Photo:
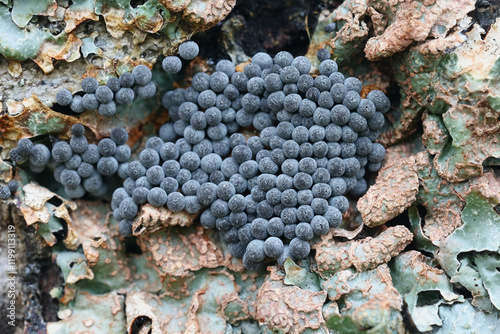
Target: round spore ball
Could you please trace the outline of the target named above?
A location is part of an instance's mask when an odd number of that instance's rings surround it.
[[[239,168],[239,172],[244,178],[249,179],[257,175],[257,174],[259,170],[259,166],[257,162],[253,160],[249,160],[242,163]]]
[[[382,161],[385,157],[385,153],[386,153],[385,149],[381,144],[377,143],[374,143],[373,142],[371,151],[368,156],[368,160],[371,162],[377,163]]]
[[[348,90],[342,102],[342,104],[350,110],[354,110],[358,107],[361,100],[359,93],[353,90],[349,91]]]
[[[165,178],[165,174],[163,168],[160,166],[156,165],[149,168],[146,173],[146,177],[149,183],[153,185],[160,185],[164,178]]]
[[[227,157],[229,158],[224,159],[221,164],[221,170],[225,177],[229,178],[233,175],[239,173],[239,164],[235,162],[235,160],[231,157]]]
[[[261,262],[265,259],[266,255],[264,249],[264,241],[260,240],[253,240],[247,245],[245,254],[243,258],[248,257],[249,260],[256,263]],[[248,269],[246,265],[249,264],[244,261],[245,267]]]
[[[307,74],[310,72],[311,68],[311,64],[309,60],[305,57],[304,56],[295,57],[291,64],[291,66],[293,66],[297,68],[299,70],[300,74]]]
[[[240,242],[232,243],[228,244],[228,248],[231,255],[236,258],[241,258],[244,256],[246,249],[246,243],[239,241]]]
[[[84,180],[83,181],[83,188],[87,191],[94,194],[99,192],[103,187],[102,178],[101,173],[100,175],[97,171],[89,177]],[[130,190],[132,193],[132,189],[133,190],[131,185],[124,182],[123,185],[125,188],[125,190]]]
[[[370,130],[375,131],[382,129],[385,123],[385,118],[383,114],[379,112],[376,112],[373,116],[373,117],[368,120],[368,126]]]
[[[174,192],[169,194],[168,193],[167,205],[168,209],[173,212],[179,212],[185,209],[185,200],[184,195],[178,192]]]
[[[327,33],[331,33],[335,31],[336,29],[336,23],[334,22],[332,22],[328,24],[324,27],[324,31]]]
[[[126,143],[128,139],[128,133],[124,128],[120,128],[119,127],[112,129],[110,135],[110,139],[114,141],[117,145],[122,145]]]
[[[33,144],[30,139],[26,138],[23,138],[19,140],[17,144],[17,149],[20,154],[24,156],[28,156],[31,152],[33,147]]]
[[[235,67],[231,60],[222,59],[224,60],[220,60],[216,65],[216,71],[224,72],[228,77],[231,77],[235,72]]]
[[[5,200],[9,199],[11,195],[11,192],[8,186],[4,185],[2,186],[0,186],[0,199]]]
[[[327,75],[320,75],[315,78],[314,83],[315,89],[316,87],[319,91],[320,92],[326,92],[330,89],[331,85],[331,83]],[[318,101],[319,97],[319,95],[317,92],[317,97],[315,97],[314,101]],[[306,95],[307,97],[307,92]]]
[[[258,217],[264,218],[267,219],[271,218],[273,215],[273,208],[270,204],[265,201],[260,201],[262,202],[259,202],[256,209]]]
[[[56,162],[61,163],[63,163],[67,161],[71,158],[72,154],[72,150],[70,146],[67,142],[61,141],[55,144],[52,149],[52,156]]]
[[[190,180],[188,181],[182,185],[182,191],[184,195],[188,196],[192,196],[196,195],[200,187],[200,183],[198,181],[194,180]]]
[[[173,125],[170,123],[166,123],[160,128],[159,133],[159,135],[161,139],[165,142],[172,142],[176,140],[177,138],[176,134],[173,131]]]
[[[95,92],[95,96],[98,102],[101,103],[105,104],[110,103],[113,99],[114,95],[112,90],[109,87],[105,86],[99,86],[96,90]]]
[[[217,197],[225,201],[228,201],[235,195],[236,191],[234,185],[233,186],[230,182],[224,181],[217,186]]]
[[[309,138],[309,131],[306,127],[302,126],[298,126],[297,128],[296,126],[292,132],[292,139],[299,144],[301,144],[307,142]]]
[[[145,98],[150,98],[154,96],[156,92],[156,84],[153,82],[149,82],[147,85],[143,86],[137,86],[135,87],[135,91],[138,97]]]
[[[336,82],[338,83],[333,83],[332,88],[331,86],[330,92],[334,101],[334,102],[338,104],[343,102],[345,97],[347,93],[347,91],[343,83],[340,83]],[[332,79],[333,73],[330,77],[330,81],[332,81]],[[340,72],[335,72],[338,73]]]
[[[109,138],[103,138],[98,144],[98,149],[101,156],[105,157],[112,156],[116,151],[116,143],[112,140]]]
[[[130,220],[125,219],[121,219],[119,223],[119,231],[122,236],[129,237],[133,235],[132,225],[132,221]]]
[[[240,164],[251,159],[252,157],[252,152],[250,148],[245,145],[238,145],[232,149],[232,157],[235,162],[239,164]]]
[[[212,204],[217,198],[217,192],[218,186],[213,183],[203,183],[205,184],[201,184],[196,194],[200,203],[201,204],[207,206]]]
[[[239,241],[238,234],[238,229],[234,227],[233,227],[223,233],[222,232],[223,240],[230,244],[233,243],[235,243]]]
[[[307,189],[304,190],[297,191],[299,192],[297,193],[298,199],[298,203],[301,205],[310,205],[313,199],[314,198],[311,190]]]
[[[66,187],[70,189],[73,189],[77,187],[81,183],[81,179],[77,172],[74,170],[67,169],[63,170],[60,176],[60,182]]]
[[[19,186],[18,182],[14,180],[12,180],[8,182],[7,186],[11,193],[12,194],[13,194],[18,190]]]
[[[136,187],[132,192],[132,198],[134,202],[138,205],[141,205],[146,203],[147,201],[148,203],[148,196],[150,191],[148,188],[144,187]]]
[[[71,198],[80,198],[84,196],[85,194],[85,189],[80,185],[76,186],[78,187],[73,188],[69,188],[65,187],[64,189],[67,195]],[[99,193],[103,193],[102,189]]]
[[[267,191],[275,187],[276,183],[276,175],[270,174],[262,174],[258,176],[258,185],[261,190]]]
[[[255,218],[250,225],[250,230],[253,237],[253,238],[257,239],[264,240],[266,239],[268,235],[267,232],[268,222],[266,219],[260,218]]]
[[[342,140],[346,143],[352,143],[358,138],[358,134],[349,126],[348,125],[344,125],[342,128]]]
[[[329,231],[330,226],[326,218],[321,216],[315,216],[312,220],[310,224],[311,227],[315,235],[320,236],[327,234]]]
[[[162,67],[165,72],[168,73],[177,73],[181,70],[182,66],[182,63],[180,59],[176,56],[168,56],[162,60]]]
[[[264,243],[264,250],[266,255],[271,258],[278,258],[281,254],[283,251],[283,243],[280,238],[274,237],[268,237]]]
[[[162,181],[160,185],[161,188],[168,194],[169,194],[178,190],[179,186],[179,184],[177,180],[175,178],[171,177],[165,177]]]
[[[220,217],[216,219],[216,227],[219,231],[224,232],[229,230],[233,227],[230,222],[228,216],[224,216],[226,217]]]
[[[359,197],[363,195],[366,191],[368,187],[368,186],[365,179],[363,178],[359,178],[361,179],[358,179],[354,187],[350,190],[349,194],[354,197]]]
[[[182,155],[180,159],[180,166],[189,170],[190,171],[194,171],[200,166],[200,162],[201,162],[199,157],[196,153],[192,152],[187,152],[183,154]]]
[[[73,98],[72,94],[69,90],[65,89],[61,89],[57,92],[56,97],[56,101],[59,105],[63,106],[67,106],[71,104]]]
[[[262,52],[257,52],[252,58],[252,64],[257,64],[261,69],[265,69],[269,68],[273,65],[273,61],[271,57],[266,53]]]
[[[76,170],[80,165],[82,161],[81,156],[78,154],[73,154],[71,158],[67,161],[64,164],[66,168]]]
[[[85,162],[82,162],[77,169],[77,173],[78,173],[80,177],[85,178],[89,177],[93,174],[94,170],[95,170],[93,165]]]
[[[273,206],[278,205],[281,201],[281,197],[282,193],[279,189],[275,188],[274,188],[266,192],[266,199],[267,203]]]
[[[75,95],[72,100],[70,105],[70,109],[74,112],[79,114],[86,110],[85,109],[82,103],[82,97],[78,95]]]
[[[207,119],[207,123],[210,125],[217,125],[222,120],[222,116],[219,109],[215,107],[218,111],[217,121],[213,117],[212,118],[210,113],[213,112],[212,107],[214,107],[216,103],[217,97],[216,93],[213,91],[209,89],[208,89],[201,92],[198,97],[198,105],[202,108],[207,109],[209,109],[205,111]]]
[[[110,117],[116,113],[116,103],[113,101],[112,101],[108,103],[101,103],[98,108],[98,114],[102,116],[109,117]]]
[[[208,229],[212,229],[216,227],[216,217],[214,216],[213,215],[210,210],[206,210],[201,214],[200,218],[200,222],[204,227]]]
[[[338,209],[341,213],[345,213],[349,208],[349,202],[345,196],[337,196],[330,198],[329,203],[332,206]]]
[[[268,92],[275,92],[282,89],[283,85],[280,75],[279,75],[275,73],[271,73],[264,78],[264,86]]]
[[[328,59],[330,59],[330,57],[331,55],[329,50],[322,48],[324,49],[319,49],[316,54],[317,59],[321,62],[323,62]],[[322,72],[321,74],[323,74]]]
[[[121,145],[117,147],[114,156],[117,160],[117,161],[122,163],[126,162],[130,159],[131,153],[131,152],[130,148],[126,145]]]
[[[376,163],[372,162],[369,162],[367,165],[367,169],[371,172],[375,172],[379,171],[382,165],[382,163],[380,162]]]
[[[242,212],[231,212],[229,216],[229,219],[231,223],[234,227],[239,228],[243,227],[248,221],[248,217],[247,217],[246,213]]]
[[[93,144],[88,144],[87,148],[81,155],[83,161],[88,163],[90,164],[94,164],[98,162],[101,156],[98,149],[97,145]]]
[[[327,221],[329,225],[330,228],[337,228],[342,222],[342,214],[337,208],[333,206],[329,206],[327,210],[324,215],[324,217]]]
[[[228,206],[231,211],[234,212],[243,212],[245,209],[247,204],[244,196],[240,194],[234,194],[228,202]]]
[[[279,170],[279,166],[270,158],[268,157],[264,157],[258,162],[260,172],[264,174],[277,174]]]
[[[83,107],[87,110],[95,110],[99,107],[99,103],[95,95],[96,94],[90,94],[88,93],[84,95],[82,99],[82,103]]]
[[[310,241],[314,237],[314,233],[312,228],[310,224],[306,222],[302,222],[298,224],[297,224],[295,228],[295,235],[302,240],[306,241]]]
[[[105,176],[109,176],[115,174],[118,169],[118,164],[117,160],[113,157],[101,157],[97,164],[97,169],[99,173]]]
[[[200,168],[199,168],[192,172],[191,180],[192,179],[197,181],[201,184],[209,181],[209,175]]]
[[[370,118],[375,114],[376,110],[375,104],[369,99],[361,99],[361,100],[356,110],[359,114],[365,118],[369,119]]]
[[[299,78],[297,82],[297,86],[299,91],[303,93],[306,93],[314,84],[314,79],[308,74],[302,74]]]
[[[276,179],[276,186],[279,190],[284,191],[293,187],[293,179],[291,176],[284,174],[279,174]]]
[[[121,216],[125,219],[132,220],[136,216],[138,211],[138,207],[131,197],[130,197],[123,199],[123,200],[120,204],[119,208]]]
[[[295,141],[293,140],[288,140],[284,142],[282,146],[283,152],[286,158],[291,159],[297,158],[299,154],[300,145]]]
[[[134,161],[130,163],[128,167],[128,173],[131,179],[136,180],[140,177],[144,176],[146,173],[146,168],[138,161]]]
[[[316,170],[317,169],[317,165],[316,161],[312,158],[308,157],[304,158],[302,158],[299,163],[299,171],[302,172],[312,175]]]
[[[374,104],[376,108],[377,111],[383,113],[383,114],[389,111],[390,107],[390,101],[386,95],[382,92],[378,90],[374,90],[370,92],[369,92],[367,96],[367,99],[371,100]]]
[[[299,190],[310,189],[312,185],[313,181],[311,175],[308,174],[303,172],[300,172],[295,175],[293,179],[294,187]]]
[[[83,91],[87,93],[94,93],[99,86],[99,84],[95,77],[90,77],[90,76],[83,79],[81,85]]]
[[[72,135],[77,136],[75,137],[83,136],[85,129],[83,125],[79,123],[75,123],[71,128],[71,131]]]
[[[329,204],[327,200],[323,198],[314,198],[311,203],[311,207],[313,210],[315,214],[320,215],[324,214],[326,211],[328,207],[328,203]]]
[[[229,83],[229,79],[228,75],[223,72],[215,71],[217,72],[212,73],[212,74],[209,79],[210,87],[212,90],[218,93],[223,92]]]
[[[360,93],[362,89],[362,85],[361,81],[357,78],[353,77],[349,77],[345,79],[344,84],[345,86],[347,91],[354,91],[358,93]]]
[[[121,87],[119,79],[115,77],[111,77],[107,80],[106,85],[106,86],[112,90],[112,92],[117,92]]]
[[[132,70],[132,74],[134,77],[136,85],[137,84],[143,86],[147,85],[151,80],[152,78],[152,73],[150,69],[147,66],[143,65],[138,65]]]
[[[121,75],[120,75],[119,79],[121,87],[129,88],[133,87],[135,83],[135,79],[131,72],[126,72]]]
[[[343,179],[339,177],[335,177],[337,178],[332,178],[329,183],[332,193],[333,196],[339,196],[345,194],[345,193],[347,189],[347,185],[344,179]]]
[[[189,144],[194,145],[200,143],[205,137],[205,131],[201,130],[198,130],[194,129],[191,125],[187,125],[183,132],[183,135],[185,139]]]
[[[267,192],[261,189],[257,186],[255,186],[251,188],[251,195],[253,200],[259,202],[264,200]]]
[[[131,196],[133,191],[136,187],[135,182],[136,184],[136,181],[129,177],[123,181],[123,187],[127,193],[128,194]],[[96,171],[91,177],[85,180],[84,181],[84,187],[86,187],[86,182],[91,179],[94,178],[96,181],[98,176],[102,183],[102,178],[100,174]],[[84,188],[88,191],[90,191],[86,188]]]
[[[144,167],[149,168],[160,163],[160,159],[159,155],[155,150],[148,148],[146,148],[140,153],[139,158],[140,161]]]
[[[164,206],[167,201],[168,194],[161,188],[159,187],[155,187],[148,191],[147,199],[148,203],[154,207],[159,207]]]
[[[229,213],[229,210],[227,202],[223,200],[219,199],[217,199],[211,204],[210,209],[215,217],[219,218],[223,217],[227,217]]]
[[[115,94],[116,103],[123,105],[125,105],[130,103],[134,100],[135,94],[132,88],[121,87]]]
[[[187,41],[185,42],[184,42],[180,45],[178,50],[179,54],[180,57],[186,60],[191,60],[197,57],[199,52],[199,47],[197,43],[193,41]]]
[[[310,252],[310,246],[309,242],[302,240],[301,239],[296,237],[291,240],[289,246],[289,251],[291,256],[297,259],[302,259],[308,256]]]

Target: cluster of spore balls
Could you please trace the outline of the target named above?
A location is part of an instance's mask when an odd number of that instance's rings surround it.
[[[107,81],[105,85],[100,85],[96,78],[90,76],[83,79],[81,85],[84,95],[74,95],[67,89],[60,89],[56,95],[56,102],[62,106],[68,106],[75,113],[79,114],[87,110],[96,110],[100,115],[109,117],[115,114],[117,109],[117,105],[125,105],[130,103],[139,97],[144,98],[149,98],[154,96],[156,92],[156,86],[152,79],[152,72],[146,65],[139,65],[133,68],[132,72],[125,72],[118,77],[110,77]]]
[[[390,101],[381,91],[373,90],[361,99],[362,84],[356,77],[345,78],[327,50],[320,50],[317,55],[320,62],[318,76],[311,75],[311,62],[303,56],[294,57],[288,52],[280,52],[273,58],[265,53],[257,53],[240,73],[229,60],[218,61],[212,74],[198,73],[193,76],[191,87],[170,90],[163,96],[162,103],[169,111],[170,120],[161,127],[158,136],[150,138],[136,160],[129,163],[127,176],[122,187],[115,191],[112,198],[112,206],[122,234],[131,235],[132,221],[142,205],[147,203],[155,207],[165,207],[174,212],[201,213],[200,223],[207,228],[216,228],[234,256],[242,259],[245,268],[256,269],[268,258],[276,259],[281,265],[288,256],[297,261],[310,255],[310,243],[342,223],[342,214],[350,208],[346,195],[361,196],[366,190],[365,171],[378,172],[385,155],[384,146],[374,142],[384,124],[384,114],[390,109]],[[183,64],[176,55],[164,58],[163,69],[168,73],[179,72]],[[195,42],[185,42],[179,49],[179,56],[192,60],[199,52]],[[256,130],[259,135],[243,136]]]
[[[72,135],[69,142],[58,140],[52,145],[51,149],[42,143],[33,144],[32,140],[25,138],[19,140],[16,147],[10,151],[10,159],[19,164],[29,163],[29,168],[36,173],[42,173],[47,167],[53,170],[54,179],[63,185],[67,195],[72,198],[82,198],[87,192],[94,196],[99,197],[104,195],[108,188],[105,178],[115,175],[125,178],[128,173],[128,161],[130,160],[131,150],[126,144],[128,133],[124,128],[115,128],[110,131],[110,138],[101,139],[97,145],[89,143],[84,134],[85,130],[84,125],[76,123],[71,128]]]
[[[0,199],[5,200],[9,199],[9,198],[15,194],[19,187],[19,185],[16,180],[11,180],[5,185],[0,186]]]

